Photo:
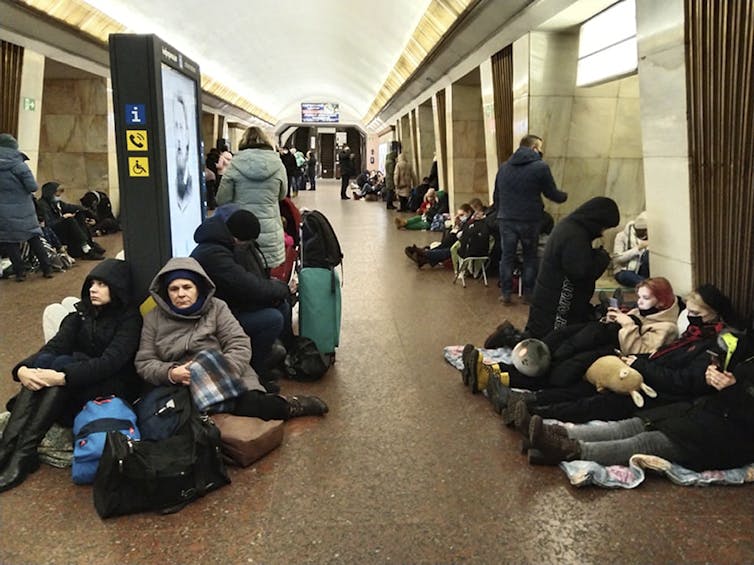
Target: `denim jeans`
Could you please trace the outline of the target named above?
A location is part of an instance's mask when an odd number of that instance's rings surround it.
[[[622,270],[616,273],[614,277],[621,285],[629,287],[634,287],[644,280],[649,277],[649,252],[644,252],[641,257],[638,271],[636,272],[629,270]]]
[[[524,293],[529,294],[533,292],[538,270],[538,260],[537,251],[540,222],[527,222],[512,220],[503,220],[499,219],[498,224],[501,238],[502,252],[500,264],[500,272],[501,288],[503,296],[510,296],[512,289],[513,272],[516,262],[516,254],[520,241],[523,254],[523,263],[522,280]]]
[[[677,461],[683,458],[683,451],[663,433],[659,431],[646,431],[643,421],[637,417],[602,424],[578,425],[568,429],[568,436],[579,441],[581,450],[581,459],[592,461],[605,465],[626,465],[632,455],[639,453],[658,456],[671,461]]]

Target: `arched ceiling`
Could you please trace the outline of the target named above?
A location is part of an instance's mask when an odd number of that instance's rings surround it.
[[[150,2],[134,2],[130,0],[85,0],[88,4],[125,26],[129,32],[155,34],[199,63],[201,70],[245,97],[279,122],[299,122],[301,101],[340,103],[341,122],[360,123],[432,0],[381,0],[368,2],[336,0],[257,0],[249,1],[230,0],[217,4],[203,0],[157,0]]]

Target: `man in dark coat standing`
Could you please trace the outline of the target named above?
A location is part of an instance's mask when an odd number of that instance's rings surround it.
[[[347,195],[347,190],[350,182],[350,178],[355,175],[355,165],[353,156],[349,147],[344,145],[342,152],[339,155],[340,172],[341,182],[341,192],[340,196],[342,200],[351,199]]]
[[[496,177],[493,203],[496,210],[502,248],[502,254],[500,263],[501,299],[504,304],[511,304],[512,277],[519,241],[523,252],[523,290],[527,303],[534,288],[538,267],[537,247],[544,208],[541,195],[557,203],[565,202],[568,194],[558,190],[549,167],[542,159],[543,139],[530,133],[521,140],[519,148],[500,168]]]
[[[601,236],[605,229],[619,225],[620,217],[618,206],[612,199],[605,197],[595,197],[586,202],[562,220],[556,224],[547,242],[537,278],[526,329],[531,337],[541,338],[553,330],[569,325],[591,320],[593,311],[590,301],[594,293],[596,281],[606,269],[610,258],[608,252],[603,248],[594,249],[591,241]]]

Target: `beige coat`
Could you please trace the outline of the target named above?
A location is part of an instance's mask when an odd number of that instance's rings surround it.
[[[678,328],[677,321],[679,314],[677,301],[669,308],[643,317],[636,307],[627,314],[636,317],[641,321],[641,325],[631,324],[619,330],[619,340],[621,352],[625,354],[633,354],[652,353],[677,339],[678,335]]]
[[[409,197],[413,183],[413,173],[411,167],[406,158],[405,154],[401,153],[398,157],[393,177],[397,195],[401,197]]]
[[[157,306],[144,317],[140,346],[136,356],[135,364],[138,374],[149,383],[156,385],[169,385],[168,372],[172,366],[186,363],[201,351],[211,349],[222,353],[229,363],[244,380],[249,390],[265,391],[250,364],[252,354],[250,340],[224,301],[214,298],[215,286],[194,258],[173,258],[164,266],[151,283],[150,292]],[[190,315],[180,315],[171,310],[163,281],[163,274],[176,269],[191,270],[203,277],[209,290],[204,305],[197,313]]]

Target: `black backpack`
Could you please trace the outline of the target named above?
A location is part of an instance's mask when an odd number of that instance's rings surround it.
[[[463,258],[470,257],[487,257],[490,251],[489,240],[491,233],[487,222],[481,220],[477,220],[463,229],[460,239],[460,246],[458,252],[459,257]]]
[[[285,361],[285,369],[288,378],[292,380],[308,382],[319,380],[327,371],[331,364],[333,358],[329,355],[325,355],[320,353],[314,341],[304,336],[293,336],[293,343],[288,349]]]
[[[187,504],[213,490],[230,483],[221,452],[220,432],[209,417],[200,415],[194,406],[188,388],[174,386],[173,400],[179,407],[168,419],[182,424],[174,435],[159,441],[135,441],[118,432],[109,432],[94,482],[93,496],[96,512],[103,518],[146,511],[154,511],[164,514],[180,511]]]
[[[302,267],[333,268],[341,263],[344,257],[337,237],[329,221],[321,212],[316,210],[303,212],[302,219]]]

